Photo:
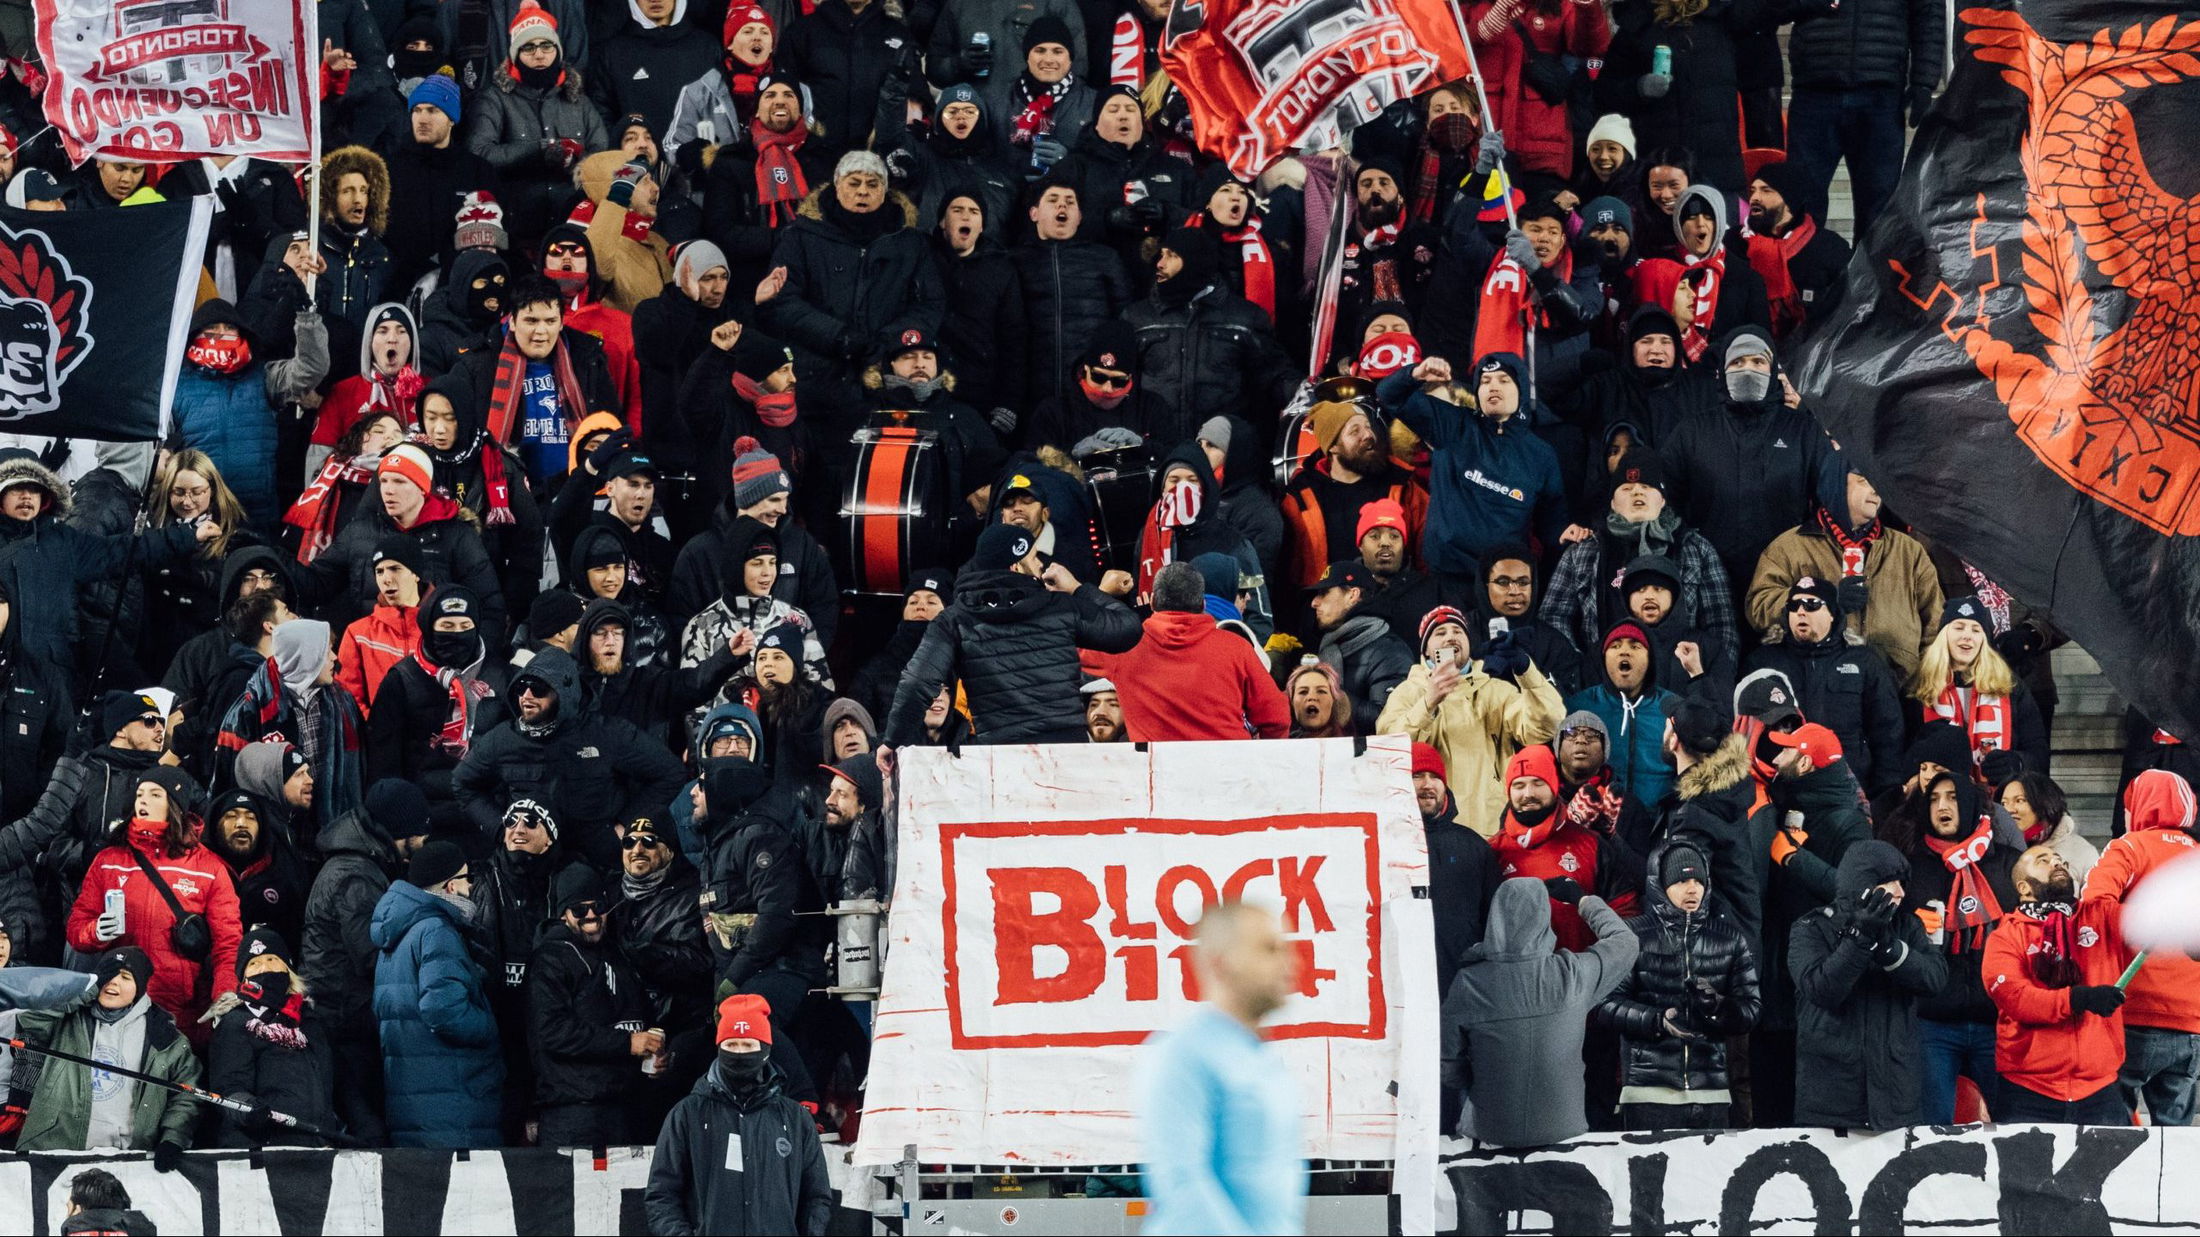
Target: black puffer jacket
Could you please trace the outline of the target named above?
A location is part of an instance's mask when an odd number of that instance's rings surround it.
[[[57,838],[67,847],[74,808],[86,798],[87,763],[64,756],[56,762],[50,781],[28,814],[0,833],[0,922],[5,924],[15,954],[29,958],[46,958],[48,933],[58,938],[48,923],[32,876],[40,857]],[[88,856],[95,851],[70,849],[67,853]],[[135,778],[128,793],[134,796]]]
[[[662,880],[653,890],[639,896],[622,896],[609,912],[613,934],[625,959],[647,991],[653,1006],[653,1026],[702,1026],[708,1018],[711,960],[703,939],[697,910],[702,878],[677,852]]]
[[[480,625],[491,647],[497,647],[506,628],[506,609],[498,573],[477,529],[458,515],[456,505],[434,495],[429,502],[449,504],[450,513],[431,516],[425,512],[411,528],[401,530],[380,503],[363,504],[353,519],[342,528],[299,583],[309,603],[318,603],[324,616],[338,630],[371,612],[374,606],[373,555],[385,538],[403,536],[413,543],[420,562],[423,585],[456,584],[471,590],[481,602]]]
[[[1029,398],[1033,403],[1049,395],[1065,400],[1079,389],[1070,371],[1098,325],[1121,314],[1135,299],[1134,285],[1120,258],[1108,247],[1095,242],[1071,241],[1036,241],[1018,248],[1012,253],[1022,288],[1029,329],[1027,342]],[[1156,431],[1148,435],[1169,443],[1182,438],[1162,436]],[[1073,442],[1055,444],[1067,449]]]
[[[1158,405],[1159,423],[1151,427],[1159,441],[1174,442],[1191,438],[1205,419],[1218,414],[1235,415],[1257,424],[1271,422],[1290,398],[1298,370],[1274,339],[1264,312],[1215,284],[1195,294],[1187,305],[1171,306],[1152,296],[1128,307],[1121,317],[1137,332],[1142,382]]]
[[[1946,15],[1942,0],[1774,0],[1775,20],[1794,21],[1788,37],[1788,56],[1794,87],[1839,91],[1888,87],[1928,93],[1940,78]]]
[[[9,628],[17,632],[22,655],[48,666],[71,666],[78,635],[79,593],[113,577],[129,556],[150,567],[181,559],[195,551],[195,529],[180,523],[138,534],[138,547],[132,552],[130,536],[95,537],[62,522],[70,509],[71,495],[54,472],[31,458],[0,462],[0,488],[27,484],[42,490],[46,499],[38,515],[26,521],[0,515],[0,587],[13,605]]]
[[[1136,645],[1143,632],[1136,614],[1117,600],[1086,584],[1071,594],[1052,594],[1038,580],[1011,572],[970,569],[957,580],[955,603],[933,622],[904,673],[886,725],[887,742],[897,746],[923,739],[922,715],[945,683],[962,681],[979,741],[991,744],[1085,741],[1078,649],[1122,654]]]
[[[1674,839],[1690,834],[1711,865],[1713,881],[1726,908],[1754,954],[1760,952],[1764,886],[1772,822],[1752,818],[1755,790],[1746,742],[1740,735],[1730,735],[1718,750],[1679,775],[1664,805],[1660,836]]]
[[[1751,1030],[1761,1009],[1757,966],[1741,934],[1707,889],[1704,904],[1695,912],[1684,912],[1671,902],[1653,874],[1644,893],[1649,912],[1627,920],[1641,943],[1631,974],[1596,1010],[1597,1019],[1617,1028],[1623,1037],[1622,1086],[1697,1091],[1727,1089],[1729,1082],[1724,1038]],[[1696,980],[1706,980],[1719,999],[1709,1011],[1697,1005]],[[1681,1010],[1674,1023],[1695,1034],[1688,1038],[1673,1037],[1664,1026],[1667,1010]],[[1664,846],[1649,857],[1648,872],[1663,872]]]
[[[530,799],[545,806],[558,822],[560,839],[603,871],[618,861],[618,843],[612,828],[617,821],[661,814],[685,779],[685,771],[666,749],[624,721],[598,716],[588,705],[577,664],[564,652],[548,647],[534,656],[523,675],[549,684],[558,699],[558,715],[539,737],[523,733],[516,718],[477,738],[451,778],[456,797],[482,838],[492,837],[501,829],[503,812],[516,799]]]
[[[325,859],[308,894],[298,956],[298,970],[321,1007],[346,1036],[365,1036],[374,1031],[371,1001],[378,952],[368,931],[374,908],[389,887],[397,860],[389,841],[361,809],[339,817],[322,830],[317,843]]]
[[[1637,150],[1644,153],[1667,147],[1688,147],[1696,157],[1693,180],[1723,187],[1744,185],[1739,126],[1737,35],[1760,28],[1769,17],[1763,0],[1715,0],[1685,25],[1658,24],[1651,4],[1621,4],[1614,13],[1615,31],[1595,88],[1598,111],[1625,113],[1633,122]],[[1648,98],[1641,93],[1640,79],[1651,70],[1656,46],[1670,48],[1670,84],[1662,98]]]
[[[535,1100],[542,1104],[617,1103],[632,1086],[639,1066],[630,1049],[630,1033],[647,1028],[649,1012],[639,983],[618,952],[600,943],[587,943],[560,921],[544,931],[529,968],[529,1025],[535,1072]]]
[[[1732,581],[1753,579],[1757,559],[1776,536],[1810,520],[1813,495],[1824,492],[1827,472],[1842,466],[1830,443],[1806,409],[1785,408],[1776,376],[1765,400],[1750,404],[1732,403],[1718,385],[1690,388],[1716,393],[1708,405],[1689,410],[1657,445],[1671,480],[1668,491],[1686,522],[1710,539]]]
[[[1129,147],[1105,140],[1095,131],[1088,131],[1049,177],[1076,186],[1083,215],[1080,237],[1105,243],[1118,254],[1141,291],[1152,282],[1153,254],[1145,249],[1145,241],[1163,234],[1199,205],[1192,200],[1195,176],[1183,161],[1169,154],[1159,141],[1145,138]],[[1141,201],[1137,207],[1126,204],[1135,197]]]

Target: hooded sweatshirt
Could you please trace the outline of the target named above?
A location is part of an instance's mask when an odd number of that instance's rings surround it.
[[[2127,833],[2111,841],[2084,882],[2082,902],[2106,899],[2119,905],[2154,869],[2194,852],[2195,793],[2179,774],[2157,769],[2140,772],[2124,789]],[[2200,962],[2172,950],[2155,951],[2129,986],[2122,1017],[2131,1024],[2200,1034]]]
[[[1469,1102],[1458,1133],[1501,1146],[1537,1146],[1558,1142],[1586,1131],[1582,1045],[1588,1012],[1629,976],[1639,951],[1638,938],[1600,897],[1583,896],[1577,909],[1597,942],[1582,952],[1558,951],[1548,892],[1539,879],[1505,879],[1493,897],[1484,941],[1470,951],[1442,1006],[1444,1085],[1466,1090]]]
[[[1642,865],[1609,838],[1568,820],[1560,809],[1561,781],[1551,747],[1541,743],[1520,749],[1508,761],[1498,785],[1507,789],[1517,779],[1534,778],[1544,782],[1553,796],[1549,814],[1530,824],[1508,805],[1492,840],[1501,879],[1527,877],[1542,881],[1566,879],[1606,900],[1614,911],[1626,918],[1641,912]],[[1550,918],[1558,948],[1571,952],[1591,948],[1597,937],[1579,907],[1560,900],[1553,894]]]
[[[1262,658],[1244,638],[1219,628],[1207,613],[1159,611],[1144,619],[1142,638],[1132,650],[1108,661],[1104,675],[1117,685],[1127,736],[1134,742],[1288,737],[1291,712]]]

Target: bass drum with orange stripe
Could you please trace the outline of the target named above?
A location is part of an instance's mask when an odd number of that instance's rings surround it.
[[[948,561],[949,522],[942,447],[937,433],[893,423],[892,414],[884,414],[877,425],[857,431],[852,440],[855,451],[839,514],[846,531],[852,593],[900,597],[911,572]]]

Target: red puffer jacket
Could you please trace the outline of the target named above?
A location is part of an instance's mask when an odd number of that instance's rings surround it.
[[[170,1014],[195,1046],[203,1046],[209,1029],[196,1021],[215,997],[235,989],[235,957],[241,936],[239,905],[229,873],[213,853],[200,844],[173,858],[159,844],[159,831],[142,836],[133,824],[130,846],[110,846],[95,854],[67,920],[66,939],[79,953],[94,954],[123,945],[133,945],[147,953],[155,968],[148,990],[154,1003]],[[176,953],[169,936],[177,917],[131,853],[132,846],[151,857],[185,912],[203,914],[211,931],[212,952],[204,963],[185,958]],[[124,899],[124,932],[119,939],[102,941],[95,929],[109,889],[121,889]],[[211,977],[206,991],[199,990],[202,969]]]
[[[1524,81],[1530,45],[1537,54],[1578,57],[1590,71],[1599,70],[1611,40],[1611,27],[1603,6],[1592,0],[1559,0],[1549,5],[1527,0],[1486,0],[1471,6],[1467,18],[1495,123],[1484,127],[1498,130],[1522,171],[1546,173],[1565,180],[1572,177],[1576,143],[1564,100],[1547,101]]]

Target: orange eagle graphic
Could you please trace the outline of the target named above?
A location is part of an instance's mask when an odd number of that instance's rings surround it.
[[[2171,17],[2067,44],[2045,40],[2017,13],[1972,7],[1961,12],[1968,43],[2027,99],[2028,116],[2019,158],[2026,183],[2020,261],[2011,281],[2022,289],[2038,344],[2022,349],[1992,334],[1981,287],[1976,321],[1949,320],[1944,328],[1995,387],[2021,439],[2037,458],[2080,491],[2164,534],[2200,535],[2200,352],[2192,331],[2200,301],[2200,201],[2166,192],[2150,172],[2135,129],[2130,97],[2151,87],[2200,77],[2200,22]]]

